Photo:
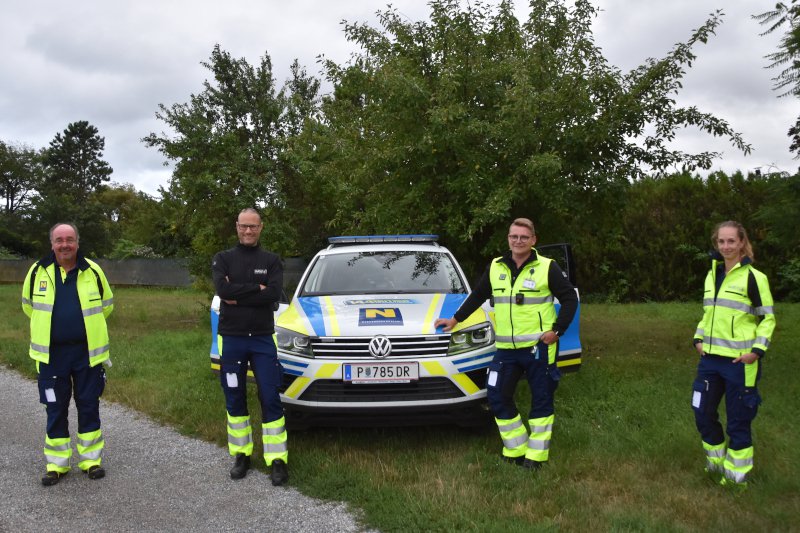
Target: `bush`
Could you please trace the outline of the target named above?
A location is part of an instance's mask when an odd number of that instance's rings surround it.
[[[135,258],[160,258],[161,256],[155,252],[151,247],[135,243],[126,239],[119,239],[115,244],[113,250],[109,255],[109,259],[114,259],[119,260]]]

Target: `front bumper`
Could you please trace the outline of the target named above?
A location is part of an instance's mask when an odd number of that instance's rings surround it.
[[[406,357],[388,358],[383,361],[400,362],[416,362],[419,366],[419,379],[405,383],[352,383],[343,380],[343,364],[350,362],[364,362],[364,359],[312,359],[279,352],[279,359],[284,370],[282,400],[286,406],[304,410],[323,409],[327,410],[358,411],[393,409],[403,409],[416,410],[433,407],[454,408],[464,404],[485,399],[486,370],[495,353],[493,346],[453,356],[425,358]]]

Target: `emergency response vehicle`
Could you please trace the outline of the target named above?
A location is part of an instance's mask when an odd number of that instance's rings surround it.
[[[353,422],[380,424],[451,422],[463,425],[482,423],[487,419],[477,414],[486,411],[486,370],[495,352],[491,308],[488,302],[449,333],[433,327],[436,318],[450,318],[470,292],[469,284],[454,256],[431,235],[331,236],[328,247],[311,259],[290,302],[276,310],[276,339],[279,360],[283,368],[282,401],[289,421],[297,425],[338,425]],[[561,341],[560,366],[577,368],[580,364],[577,317]],[[219,371],[216,332],[218,306],[212,305],[212,369]]]

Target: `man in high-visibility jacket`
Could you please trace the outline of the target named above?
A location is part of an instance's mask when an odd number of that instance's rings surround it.
[[[79,468],[93,480],[103,478],[106,473],[101,465],[104,442],[99,413],[99,399],[105,387],[105,373],[102,363],[110,364],[108,331],[106,319],[113,310],[113,294],[104,273],[96,263],[85,258],[79,251],[78,229],[70,223],[58,223],[50,229],[52,253],[34,264],[27,273],[22,290],[22,309],[30,319],[30,357],[36,361],[40,401],[46,406],[47,422],[44,453],[48,464],[41,484],[48,486],[58,483],[70,470],[72,451],[68,423],[68,410],[73,391],[78,414],[77,451]]]
[[[502,457],[505,461],[536,470],[547,462],[554,419],[554,394],[561,376],[556,364],[559,337],[566,331],[576,312],[578,302],[576,290],[556,262],[539,255],[533,247],[536,241],[533,222],[525,218],[518,218],[511,224],[508,237],[510,252],[492,261],[473,291],[451,319],[437,319],[435,325],[449,332],[459,322],[471,315],[488,298],[492,298],[495,311],[497,352],[490,366],[487,381],[487,396],[503,441]],[[531,393],[531,407],[529,415],[530,434],[525,426],[513,399],[517,383],[524,373],[527,378]],[[558,298],[561,306],[557,314],[554,303],[554,297]]]

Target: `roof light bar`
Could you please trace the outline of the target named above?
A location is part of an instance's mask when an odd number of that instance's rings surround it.
[[[328,241],[330,245],[345,244],[383,243],[396,242],[437,242],[439,235],[427,234],[407,234],[405,235],[376,235],[354,236],[341,236],[329,237]]]

